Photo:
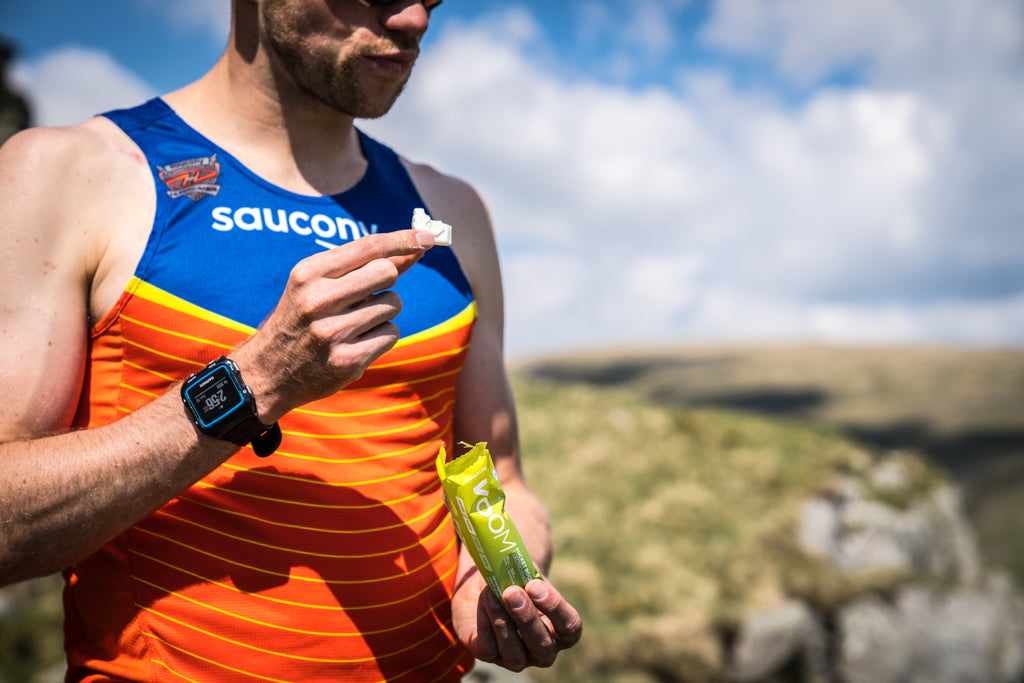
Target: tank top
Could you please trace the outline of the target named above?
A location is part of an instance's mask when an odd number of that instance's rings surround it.
[[[444,506],[433,459],[442,443],[451,443],[455,383],[469,345],[476,310],[470,287],[450,248],[431,249],[395,286],[403,301],[398,344],[369,367],[360,380],[331,396],[293,411],[280,420],[284,440],[276,453],[264,460],[245,447],[184,493],[66,572],[65,629],[70,681],[292,681],[455,681],[472,666],[472,658],[452,634],[450,603],[458,554],[455,533]],[[395,152],[360,132],[358,136],[369,165],[363,178],[344,194],[319,197],[294,194],[264,181],[185,123],[159,98],[140,106],[105,114],[138,144],[151,166],[157,195],[155,218],[143,257],[115,308],[91,329],[87,373],[75,426],[94,429],[134,412],[254,332],[277,303],[292,267],[302,258],[372,233],[406,228],[422,200]]]

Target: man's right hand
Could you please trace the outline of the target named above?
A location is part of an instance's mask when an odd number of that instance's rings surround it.
[[[428,231],[404,230],[367,236],[333,249],[306,258],[293,268],[279,303],[257,332],[229,354],[238,363],[242,375],[255,394],[260,420],[270,425],[292,409],[331,394],[361,377],[366,368],[399,340],[399,330],[392,320],[400,312],[402,304],[398,294],[388,289],[434,244]]]

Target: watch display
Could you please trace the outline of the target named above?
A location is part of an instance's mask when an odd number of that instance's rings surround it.
[[[241,390],[234,382],[227,368],[223,366],[215,368],[204,377],[199,378],[186,395],[196,416],[199,420],[202,428],[209,428],[244,404],[244,400]]]
[[[271,454],[281,445],[282,433],[277,423],[266,425],[259,421],[253,393],[241,378],[237,364],[229,358],[221,356],[187,379],[181,386],[181,397],[190,419],[202,433],[243,446],[249,444],[257,456],[265,457]]]

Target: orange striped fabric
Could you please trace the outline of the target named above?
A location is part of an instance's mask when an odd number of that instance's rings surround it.
[[[472,659],[451,633],[450,601],[458,553],[455,534],[445,509],[433,461],[441,442],[451,444],[454,385],[467,349],[476,312],[472,304],[453,319],[405,339],[370,367],[359,382],[326,399],[294,411],[280,421],[284,438],[277,454],[258,459],[247,446],[197,484],[67,573],[66,628],[70,681],[241,681],[456,681],[472,666]],[[88,377],[77,426],[95,428],[139,409],[254,331],[135,280],[115,311],[93,331]]]

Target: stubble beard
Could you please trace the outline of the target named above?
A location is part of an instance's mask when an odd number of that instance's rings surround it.
[[[356,118],[379,118],[389,111],[403,90],[408,80],[408,75],[400,80],[391,79],[375,74],[370,59],[375,54],[393,49],[410,48],[400,35],[383,41],[375,46],[359,45],[347,50],[336,41],[328,39],[318,40],[312,29],[284,0],[267,3],[264,7],[264,20],[268,29],[267,40],[285,73],[300,94],[314,99],[340,113]]]
[[[408,77],[396,82],[378,83],[371,77],[367,77],[365,71],[360,69],[360,63],[366,58],[362,55],[349,55],[338,63],[324,82],[329,83],[327,88],[318,88],[313,84],[306,84],[307,91],[325,104],[340,112],[355,118],[373,119],[385,115],[392,107],[404,90]]]

